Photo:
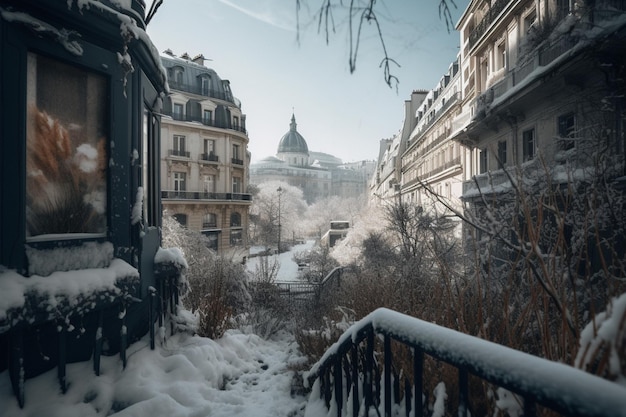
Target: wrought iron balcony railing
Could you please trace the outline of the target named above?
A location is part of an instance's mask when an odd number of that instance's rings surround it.
[[[203,153],[200,155],[200,159],[204,161],[215,162],[219,162],[219,157],[213,153]]]
[[[219,193],[211,192],[189,191],[183,191],[163,190],[161,193],[161,198],[169,200],[177,199],[178,200],[223,200],[246,201],[251,201],[251,194],[243,193]]]
[[[247,130],[243,126],[234,124],[230,122],[218,121],[219,120],[205,118],[199,115],[198,116],[164,111],[163,114],[171,117],[175,120],[191,122],[197,122],[207,126],[233,130],[246,134]]]
[[[176,149],[170,149],[169,151],[169,155],[171,156],[175,156],[189,158],[190,156],[190,152],[182,150]]]

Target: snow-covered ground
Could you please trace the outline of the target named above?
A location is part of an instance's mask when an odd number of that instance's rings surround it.
[[[303,244],[294,245],[291,250],[277,255],[271,255],[269,260],[273,260],[277,258],[280,264],[280,268],[276,280],[280,282],[298,281],[298,265],[292,258],[295,253],[311,250],[314,246],[315,242],[314,240],[309,240]],[[259,261],[259,257],[253,257],[248,260],[246,266],[249,272],[254,273],[257,267]],[[259,253],[263,248],[251,248],[251,253]]]
[[[0,417],[89,417],[113,415],[117,417],[197,416],[226,417],[234,416],[249,417],[302,416],[306,398],[299,395],[291,395],[293,368],[306,361],[299,352],[293,336],[287,333],[279,334],[271,340],[265,340],[253,334],[247,334],[237,331],[228,331],[221,339],[214,341],[209,339],[181,334],[172,337],[152,352],[146,339],[134,344],[129,348],[127,369],[123,370],[118,356],[102,358],[101,376],[94,376],[91,361],[67,365],[68,393],[61,395],[55,369],[25,382],[26,402],[24,409],[20,409],[12,392],[7,371],[0,374]]]

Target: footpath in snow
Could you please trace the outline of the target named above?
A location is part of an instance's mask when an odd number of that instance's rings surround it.
[[[0,417],[102,417],[112,415],[118,417],[150,417],[165,416],[188,417],[228,417],[232,416],[251,417],[295,417],[304,415],[305,397],[291,394],[293,369],[307,361],[299,352],[292,334],[282,333],[267,341],[255,335],[230,330],[219,341],[180,334],[172,337],[163,345],[151,352],[146,339],[130,346],[127,369],[123,370],[118,356],[102,358],[101,376],[94,376],[91,361],[67,365],[68,393],[61,394],[56,375],[56,368],[36,378],[27,380],[25,384],[26,402],[24,409],[20,409],[12,393],[8,372],[0,373]]]
[[[306,243],[295,245],[289,251],[281,253],[277,255],[270,255],[270,263],[276,259],[277,259],[280,265],[279,271],[276,278],[276,282],[287,282],[298,281],[298,265],[293,259],[293,254],[300,252],[309,251],[314,247],[315,241],[309,239]],[[260,257],[253,257],[248,259],[246,266],[247,270],[251,273],[255,273]],[[265,248],[258,247],[256,248],[251,248],[251,253],[259,252]]]

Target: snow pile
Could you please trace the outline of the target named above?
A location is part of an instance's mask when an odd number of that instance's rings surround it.
[[[180,248],[176,247],[170,248],[160,248],[158,249],[154,259],[155,263],[160,264],[172,264],[184,268],[188,268],[187,262]]]
[[[575,361],[577,367],[615,381],[626,388],[626,366],[623,362],[623,356],[626,351],[626,292],[619,297],[615,298],[606,311],[597,315],[593,321],[589,323],[581,333],[581,339],[580,348]]]
[[[129,359],[127,369],[123,371],[119,357],[102,357],[101,376],[94,376],[91,362],[71,364],[67,367],[68,392],[60,395],[55,370],[25,382],[26,400],[24,409],[20,410],[12,393],[7,371],[0,375],[0,417],[47,416],[79,417],[114,416],[152,417],[157,416],[209,416],[213,417],[230,416],[256,417],[295,416],[304,408],[305,397],[290,395],[293,372],[288,368],[300,365],[304,361],[292,336],[283,332],[272,340],[264,340],[255,335],[230,330],[218,341],[181,334],[171,337],[166,344],[151,351],[147,339],[130,346],[128,353]]]
[[[45,277],[34,275],[30,277],[25,277],[12,270],[0,270],[0,320],[4,322],[10,315],[13,320],[30,319],[30,314],[37,312],[46,312],[51,316],[60,316],[71,311],[74,314],[91,309],[97,301],[118,296],[123,291],[119,286],[121,280],[138,280],[139,275],[137,270],[125,262],[119,259],[113,259],[107,268],[96,268],[73,271],[59,271]]]

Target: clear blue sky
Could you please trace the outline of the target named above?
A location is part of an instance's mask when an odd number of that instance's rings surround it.
[[[327,46],[324,33],[319,34],[312,16],[320,0],[309,0],[300,13],[300,43],[297,42],[295,0],[165,0],[147,30],[159,52],[170,48],[177,56],[186,52],[192,57],[200,53],[211,60],[204,63],[216,71],[221,78],[230,80],[233,93],[242,101],[242,109],[247,116],[247,124],[253,161],[275,154],[280,138],[288,131],[292,108],[295,113],[299,131],[307,141],[310,150],[333,154],[346,162],[377,158],[379,139],[392,137],[400,128],[403,120],[403,105],[413,89],[432,89],[446,71],[458,52],[459,34],[453,30],[448,34],[444,21],[439,19],[437,0],[378,0],[377,7],[389,55],[402,66],[391,70],[400,80],[397,91],[385,85],[380,65],[383,55],[373,27],[365,25],[355,73],[350,75],[348,61],[349,49],[346,12],[338,10],[335,15],[336,33],[330,35],[330,42]],[[451,10],[455,24],[469,1],[462,0]]]

